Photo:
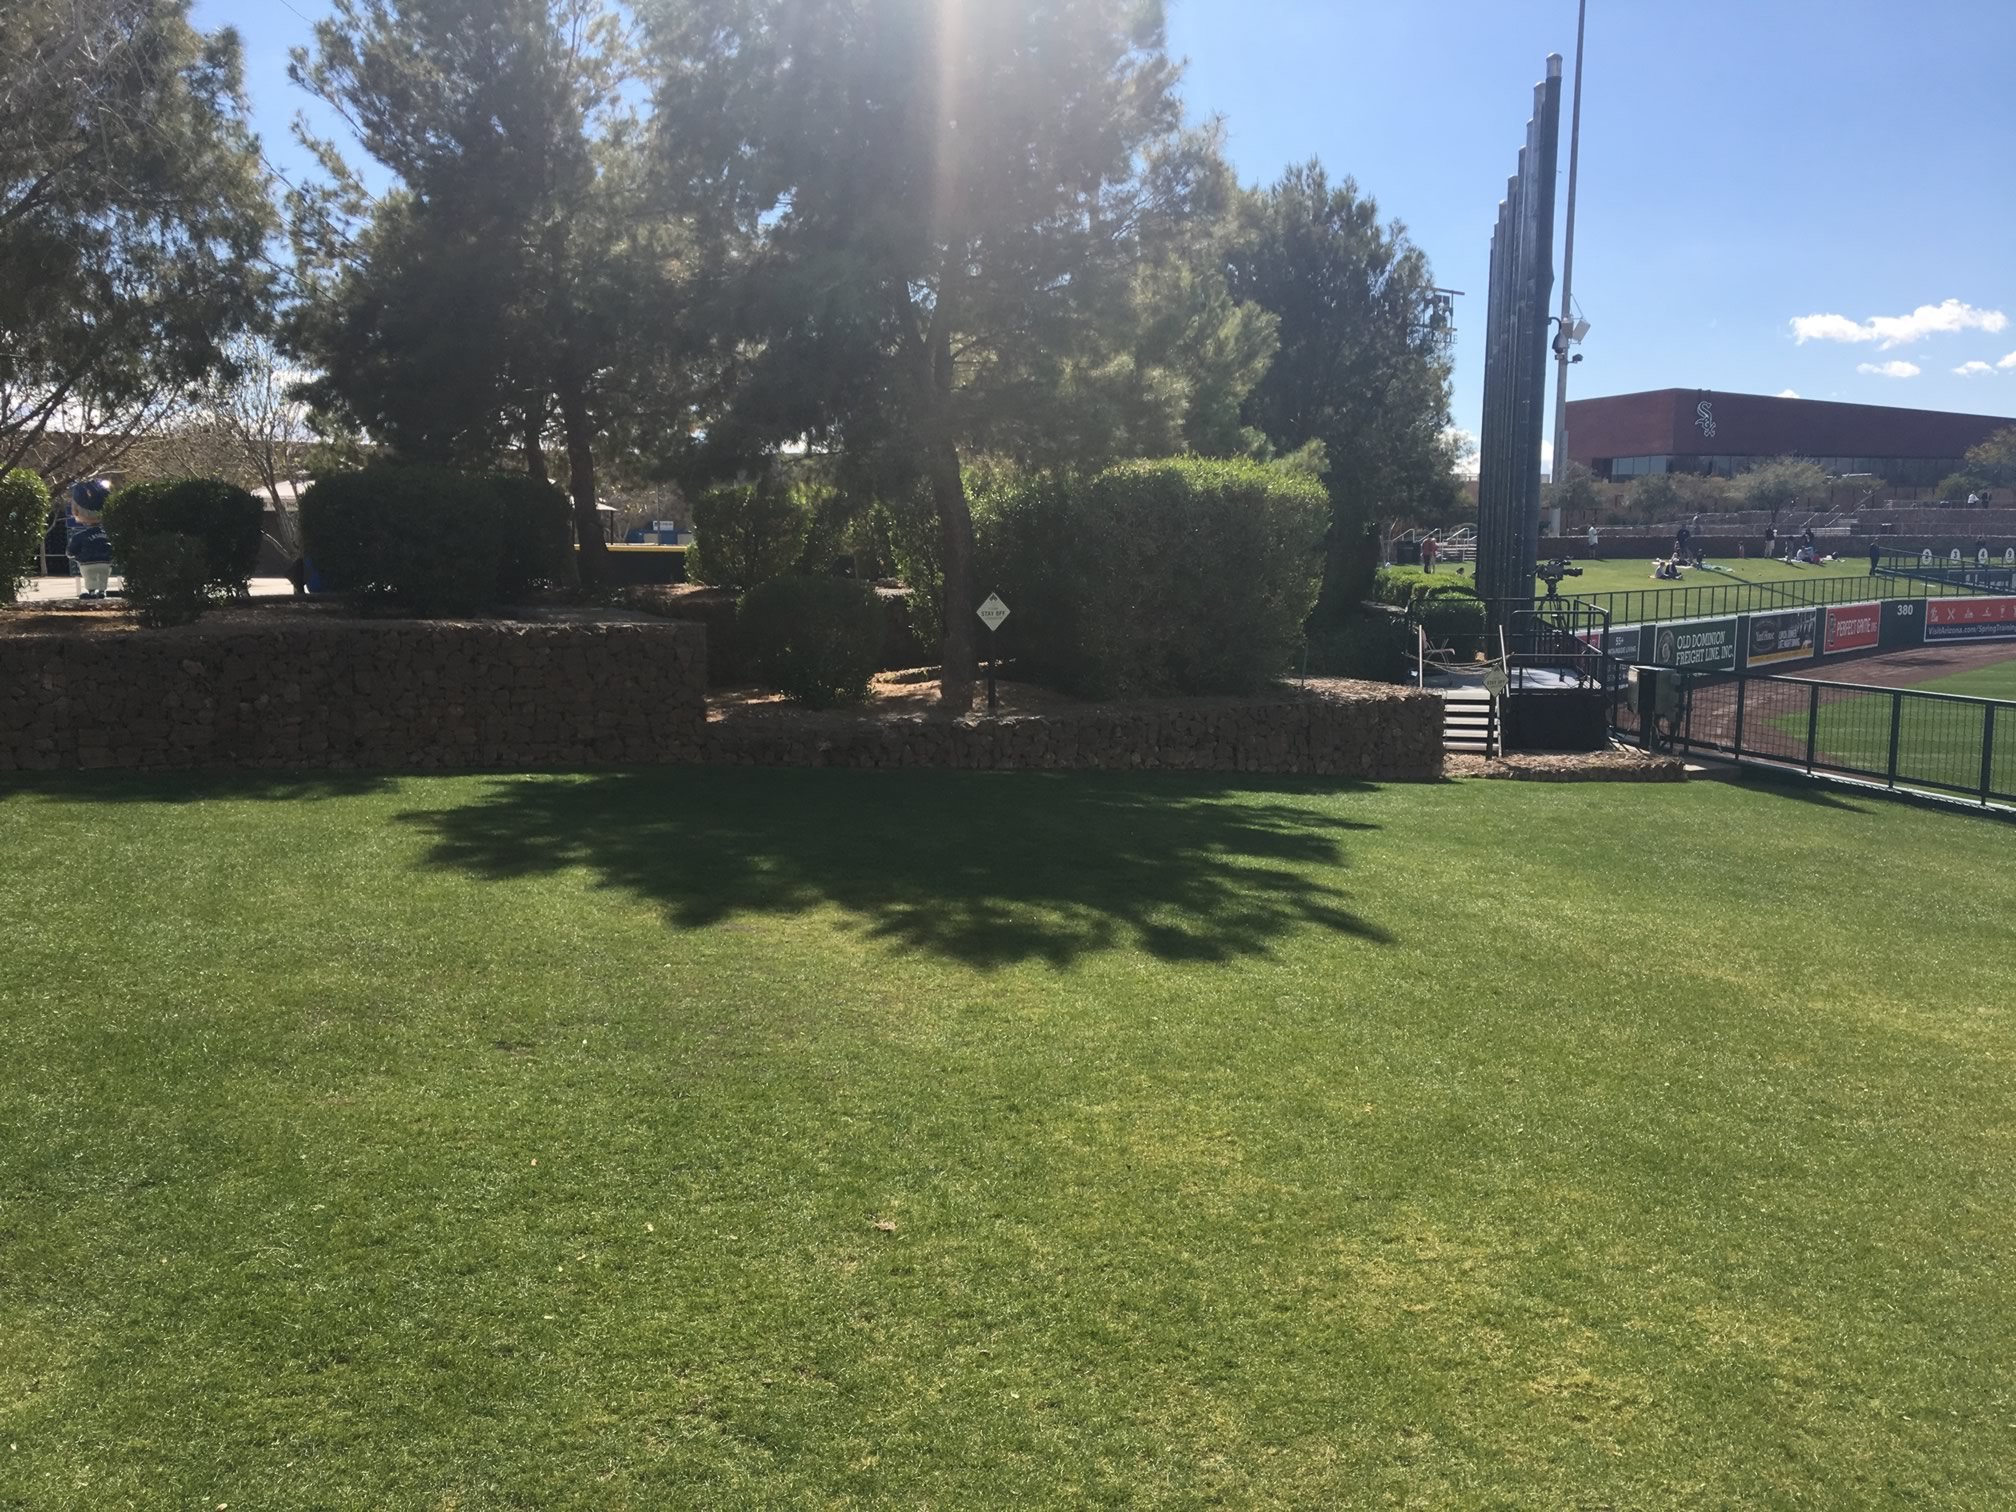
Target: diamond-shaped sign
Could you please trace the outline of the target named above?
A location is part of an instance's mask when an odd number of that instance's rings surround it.
[[[978,609],[977,614],[990,631],[996,631],[1009,616],[1010,610],[997,594],[991,593]]]

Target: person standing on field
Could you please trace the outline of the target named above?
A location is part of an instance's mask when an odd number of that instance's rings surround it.
[[[1588,527],[1586,540],[1588,556],[1592,559],[1596,559],[1599,545],[1599,535],[1597,527],[1593,523]]]
[[[1434,534],[1430,533],[1421,543],[1421,557],[1424,570],[1431,573],[1435,570],[1435,564],[1439,551],[1439,544]]]

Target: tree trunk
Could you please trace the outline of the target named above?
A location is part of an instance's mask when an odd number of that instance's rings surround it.
[[[569,465],[569,489],[574,507],[580,574],[584,585],[595,586],[607,581],[605,541],[597,505],[592,443],[593,430],[584,393],[578,386],[566,385],[560,391],[559,402]]]
[[[929,419],[923,429],[926,471],[940,530],[944,622],[941,649],[941,704],[955,713],[971,711],[976,681],[974,569],[974,532],[951,415],[955,377],[951,335],[956,314],[954,292],[958,269],[965,254],[956,240],[948,245],[921,354],[925,365],[923,403]]]
[[[521,444],[524,463],[528,476],[542,483],[550,481],[543,448],[543,435],[545,427],[545,412],[543,399],[534,407],[529,407],[522,418]]]
[[[974,531],[957,452],[950,440],[934,441],[928,463],[933,502],[939,521],[943,592],[944,631],[941,646],[941,701],[947,708],[961,713],[970,711],[974,698],[976,675],[975,635],[976,609],[973,575]]]

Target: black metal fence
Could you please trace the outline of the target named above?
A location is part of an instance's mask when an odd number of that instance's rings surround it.
[[[1710,583],[1670,589],[1625,590],[1572,595],[1575,601],[1603,611],[1611,622],[1619,626],[1687,619],[1708,618],[1776,609],[1866,602],[1903,598],[1976,594],[1989,591],[1982,587],[1881,575],[1819,578],[1773,583]]]
[[[1676,754],[1714,756],[1969,798],[1983,803],[2016,802],[2016,702],[1783,676],[1738,675],[1690,681],[1683,689],[1679,714],[1667,731]],[[1621,686],[1616,689],[1614,726],[1635,739],[1640,729]]]
[[[1973,557],[1955,561],[1951,553],[1941,556],[1929,552],[1909,553],[1885,553],[1880,560],[1879,573],[1904,579],[1936,592],[1991,593],[1998,594],[2016,591],[2016,548],[2012,548],[2002,557],[1993,556],[1983,547]]]

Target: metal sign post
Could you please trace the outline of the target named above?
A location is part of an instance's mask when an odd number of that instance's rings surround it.
[[[990,632],[987,680],[987,704],[990,714],[998,710],[996,675],[998,656],[995,634],[1011,612],[998,593],[991,593],[977,610],[977,615]]]

